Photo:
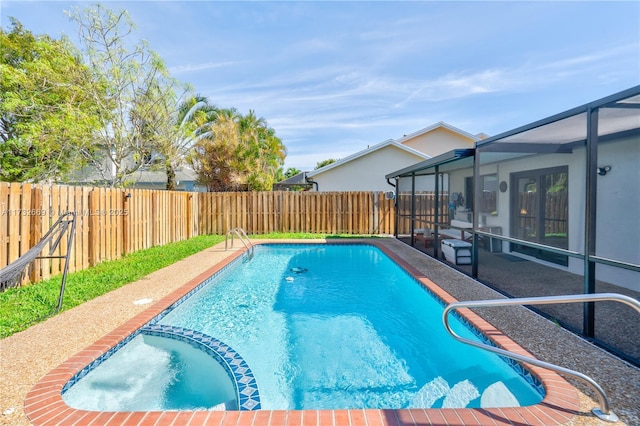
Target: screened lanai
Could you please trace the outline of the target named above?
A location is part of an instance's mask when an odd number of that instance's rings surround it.
[[[568,294],[614,292],[640,298],[640,85],[622,92],[478,142],[473,150],[456,150],[387,175],[396,185],[397,238],[512,297],[546,296]],[[607,302],[595,304],[549,305],[535,308],[565,327],[593,341],[635,364],[640,365],[640,317],[628,306]]]

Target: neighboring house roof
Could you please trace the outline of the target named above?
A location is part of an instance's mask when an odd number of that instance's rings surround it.
[[[166,183],[167,179],[166,171],[164,170],[151,171],[143,169],[140,169],[131,175],[129,178],[137,183]],[[176,174],[175,178],[176,182],[198,182],[198,174],[189,167],[183,167],[176,170]]]
[[[395,141],[399,143],[403,143],[418,136],[428,133],[436,129],[440,128],[444,128],[449,130],[462,136],[470,139],[476,141],[483,139],[487,137],[487,135],[481,134],[477,135],[473,135],[467,132],[449,124],[445,122],[441,121],[432,125],[407,135],[405,135],[401,138]]]
[[[426,159],[432,158],[430,156],[407,146],[403,145],[391,139],[385,141],[339,160],[321,168],[306,173],[307,177],[311,178],[312,177],[328,171],[335,168],[343,166],[345,164],[389,146],[392,146],[417,156]]]
[[[306,172],[301,172],[287,179],[281,181],[276,183],[279,184],[292,185],[307,184],[305,177],[305,173],[308,173]]]
[[[311,183],[307,182],[306,177],[306,172],[302,172],[280,182],[274,183],[272,190],[277,191],[283,190],[287,190],[291,188],[306,188],[310,189],[312,187]]]

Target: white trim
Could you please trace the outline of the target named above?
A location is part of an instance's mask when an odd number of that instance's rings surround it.
[[[398,139],[395,141],[402,144],[408,140],[412,139],[423,134],[430,132],[438,128],[444,128],[449,130],[462,136],[470,139],[475,142],[480,140],[483,138],[476,135],[473,135],[467,132],[453,126],[447,123],[441,121],[439,122]]]

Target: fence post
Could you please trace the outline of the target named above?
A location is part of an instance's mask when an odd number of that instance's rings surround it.
[[[161,213],[157,211],[157,206],[158,202],[157,198],[157,194],[154,190],[151,193],[151,204],[150,208],[151,216],[151,245],[152,247],[156,245],[158,240],[158,232],[159,234],[158,224],[159,220],[158,215]]]
[[[122,194],[123,200],[122,223],[122,233],[123,237],[122,248],[120,255],[121,257],[129,253],[130,249],[130,240],[131,236],[130,225],[130,202],[131,194],[123,190]]]
[[[0,182],[0,268],[6,266],[7,258],[8,231],[7,222],[8,209],[9,187],[8,183]]]
[[[186,239],[190,239],[193,235],[192,212],[192,203],[193,193],[185,193],[186,201],[186,220],[185,220],[187,228],[186,229]]]
[[[42,236],[42,215],[41,215],[43,206],[42,203],[42,191],[39,186],[32,189],[31,198],[31,209],[33,214],[30,217],[30,247],[32,247],[39,242]],[[39,280],[41,275],[41,260],[35,260],[30,273],[30,281],[35,282]]]
[[[88,231],[89,238],[89,242],[88,246],[89,250],[89,266],[96,266],[100,261],[99,257],[100,255],[100,228],[99,215],[98,217],[100,203],[99,202],[99,193],[94,189],[88,193],[89,203],[89,233]]]

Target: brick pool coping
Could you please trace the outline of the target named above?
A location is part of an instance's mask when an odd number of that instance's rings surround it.
[[[578,392],[564,378],[552,371],[533,366],[526,367],[543,385],[546,395],[539,404],[525,407],[503,408],[439,409],[359,409],[337,410],[270,410],[248,411],[160,411],[138,412],[101,412],[73,409],[62,400],[62,388],[73,376],[136,330],[143,326],[199,284],[243,254],[243,250],[233,252],[226,258],[197,276],[150,307],[67,360],[44,376],[27,394],[24,403],[24,412],[34,425],[172,425],[218,425],[223,426],[266,425],[323,425],[380,426],[436,424],[461,425],[498,425],[511,424],[542,425],[565,424],[574,418],[579,412],[580,406]],[[461,309],[459,313],[498,346],[510,351],[528,356],[533,356],[479,316],[468,309]],[[446,303],[457,301],[417,270],[378,241],[372,240],[365,243],[376,246],[412,275],[422,284]],[[350,241],[327,241],[326,244],[354,244]]]

